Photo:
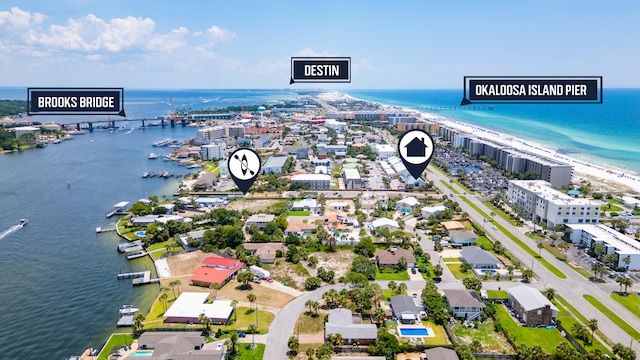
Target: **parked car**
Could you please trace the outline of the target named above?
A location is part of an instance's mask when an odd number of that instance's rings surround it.
[[[261,283],[261,279],[260,278],[256,276],[256,277],[253,278],[253,282],[256,283],[260,284]]]
[[[274,280],[271,278],[266,278],[265,280],[270,283],[272,283]]]
[[[241,339],[242,338],[246,337],[246,333],[244,332],[239,332],[238,335]]]
[[[411,268],[411,272],[412,274],[416,274],[416,269],[415,268]]]

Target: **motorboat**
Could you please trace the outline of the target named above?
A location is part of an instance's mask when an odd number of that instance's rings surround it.
[[[132,315],[141,310],[137,308],[136,308],[132,305],[123,305],[121,309],[119,309],[119,313],[122,315]]]
[[[23,226],[27,224],[28,222],[28,220],[23,218],[24,219],[20,219],[19,224],[19,225]]]
[[[153,152],[151,152],[148,156],[149,159],[156,159],[160,156],[157,153]]]

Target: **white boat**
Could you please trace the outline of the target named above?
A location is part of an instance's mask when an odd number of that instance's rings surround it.
[[[141,310],[137,308],[136,308],[132,305],[123,305],[121,309],[119,309],[119,313],[122,315],[132,315]]]
[[[149,176],[150,174],[148,172],[144,172],[142,176],[144,178],[150,177]]]
[[[190,169],[196,168],[200,168],[203,166],[200,164],[193,164],[186,167]]]
[[[22,218],[19,222],[19,225],[23,226],[27,224],[28,222],[28,220],[23,218],[23,220]]]
[[[149,159],[156,159],[160,156],[157,153],[153,152],[151,152],[148,156]]]

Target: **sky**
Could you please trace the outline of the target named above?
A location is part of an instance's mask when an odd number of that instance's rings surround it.
[[[110,87],[176,89],[285,88],[380,89],[460,89],[465,76],[604,76],[604,87],[640,87],[640,0],[623,0],[614,2],[541,0],[537,1],[362,1],[261,1],[67,0],[0,0],[0,86],[39,87]],[[352,82],[347,84],[289,84],[292,56],[347,56],[352,58]]]

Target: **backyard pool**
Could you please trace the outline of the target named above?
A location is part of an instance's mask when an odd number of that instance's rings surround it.
[[[481,269],[480,272],[482,273],[486,273],[493,274],[497,272],[496,270],[492,269]]]
[[[429,336],[429,332],[428,332],[427,328],[421,327],[417,328],[399,328],[399,329],[401,336],[406,337],[416,337],[418,336],[425,337]]]
[[[154,351],[135,351],[128,356],[131,357],[148,357],[152,356],[153,352]]]
[[[141,237],[145,237],[146,235],[146,231],[136,231],[134,234],[137,236]]]

